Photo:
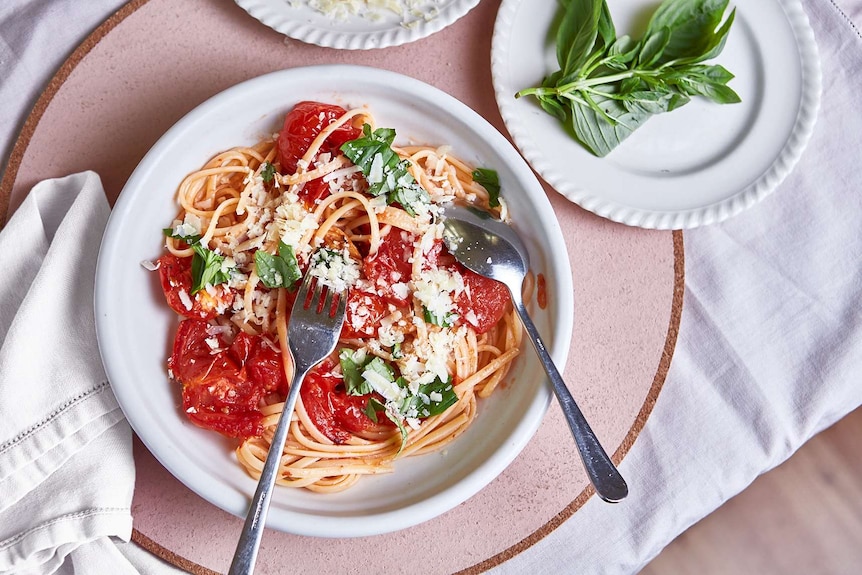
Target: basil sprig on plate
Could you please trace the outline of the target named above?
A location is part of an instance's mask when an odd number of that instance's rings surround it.
[[[708,65],[702,63],[719,55],[723,49],[735,15],[735,9],[723,20],[729,0],[665,0],[654,13],[642,39],[636,42],[626,35],[618,38],[606,0],[563,0],[564,12],[556,34],[557,59],[560,69],[546,78],[540,87],[521,90],[515,97],[531,95],[537,98],[542,108],[566,124],[582,144],[595,155],[604,157],[653,115],[671,111],[687,104],[692,96],[702,96],[720,104],[740,102],[740,97],[726,84],[735,76],[720,65]]]

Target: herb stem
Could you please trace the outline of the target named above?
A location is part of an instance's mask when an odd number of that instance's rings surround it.
[[[653,77],[658,75],[655,71],[651,71],[636,69],[615,74],[593,78],[581,78],[575,81],[555,87],[538,87],[528,88],[520,91],[514,96],[517,98],[524,96],[533,95],[537,97],[548,96],[555,96],[568,98],[567,94],[589,89],[595,86],[606,84],[610,84],[636,76],[641,77]]]

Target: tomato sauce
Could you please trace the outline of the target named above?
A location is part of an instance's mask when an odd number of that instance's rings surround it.
[[[545,276],[541,273],[539,273],[536,280],[537,282],[537,289],[536,298],[538,306],[543,310],[547,308],[548,303],[547,298],[547,289]]]

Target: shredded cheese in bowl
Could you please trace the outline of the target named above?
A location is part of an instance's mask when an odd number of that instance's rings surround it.
[[[337,20],[344,20],[352,16],[357,16],[373,21],[382,19],[387,12],[396,14],[400,16],[404,25],[421,18],[428,20],[435,17],[439,12],[440,0],[291,0],[291,5],[300,6],[304,3],[309,7],[327,16]]]

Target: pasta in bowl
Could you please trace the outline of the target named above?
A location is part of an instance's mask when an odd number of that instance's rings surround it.
[[[521,332],[503,288],[458,266],[439,241],[439,205],[455,196],[512,219],[535,256],[534,273],[546,287],[538,319],[557,361],[565,361],[572,326],[571,275],[559,228],[541,186],[504,138],[471,110],[428,85],[396,74],[360,67],[330,66],[289,70],[250,80],[206,101],[169,131],[142,161],[119,198],[106,231],[97,274],[97,326],[104,363],[121,406],[143,442],[178,479],[218,507],[242,516],[263,462],[291,368],[283,341],[293,284],[305,273],[349,286],[348,312],[337,351],[306,379],[294,418],[268,525],[294,533],[325,536],[367,535],[403,528],[431,518],[467,499],[505,469],[536,431],[551,398],[540,368],[530,353],[519,353]],[[310,260],[311,248],[325,246],[323,262]]]

